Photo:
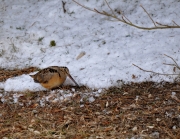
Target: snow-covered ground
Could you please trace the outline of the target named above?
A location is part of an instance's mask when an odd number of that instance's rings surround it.
[[[163,73],[173,73],[173,66],[167,66],[162,63],[173,64],[172,60],[163,54],[171,56],[179,63],[180,56],[179,53],[180,29],[149,30],[141,30],[120,22],[114,21],[110,18],[87,10],[79,6],[71,0],[63,0],[66,2],[65,6],[66,12],[64,13],[62,0],[43,0],[39,1],[29,0],[6,0],[0,2],[0,66],[7,69],[22,68],[33,66],[44,68],[50,66],[67,66],[77,83],[81,85],[85,85],[91,88],[106,88],[112,86],[120,85],[122,81],[127,82],[131,81],[135,82],[151,80],[152,81],[172,81],[177,76],[160,76],[156,75],[151,77],[151,73],[144,72],[132,65],[133,63],[145,69]],[[135,24],[146,27],[154,27],[153,23],[140,6],[141,5],[145,8],[154,20],[163,24],[173,25],[173,21],[180,25],[180,2],[173,0],[169,1],[159,0],[144,1],[144,0],[133,1],[129,0],[124,1],[114,0],[108,1],[112,9],[121,10],[128,19]],[[28,75],[24,75],[17,77],[8,79],[5,83],[0,83],[0,88],[4,88],[5,91],[43,90],[44,88],[34,82],[32,78]],[[78,2],[91,8],[105,11],[110,13],[110,10],[103,0],[90,1],[78,0]],[[53,39],[57,44],[51,48],[50,43]],[[86,54],[77,61],[77,58],[82,53]],[[65,84],[74,84],[69,79]],[[180,73],[177,69],[175,73]]]

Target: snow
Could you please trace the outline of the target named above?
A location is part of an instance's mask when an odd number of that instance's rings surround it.
[[[30,76],[26,75],[23,74],[23,75],[17,77],[11,78],[10,78],[7,80],[6,81],[4,84],[4,90],[9,91],[20,91],[24,90],[25,91],[31,90],[32,87],[34,91],[46,90],[41,86],[42,85],[36,83],[36,85],[33,80]],[[26,90],[25,89],[26,87]]]
[[[93,96],[89,98],[89,102],[91,103],[95,101],[95,98]]]
[[[112,19],[87,10],[79,6],[71,0],[67,0],[65,5],[66,13],[63,12],[62,1],[56,0],[51,1],[15,0],[1,1],[0,10],[0,60],[1,68],[11,69],[18,68],[23,68],[33,66],[41,68],[45,68],[49,66],[67,66],[71,74],[78,84],[87,86],[91,88],[107,88],[111,86],[119,86],[120,82],[129,82],[154,81],[158,82],[163,81],[172,81],[176,76],[160,76],[145,72],[132,65],[133,63],[145,69],[163,73],[173,73],[173,67],[162,64],[164,63],[173,64],[172,60],[163,54],[171,56],[179,63],[179,54],[180,49],[179,45],[180,35],[180,31],[177,29],[151,30],[141,30],[120,22],[112,21]],[[141,5],[145,8],[155,21],[164,24],[173,25],[172,20],[180,25],[180,2],[175,0],[167,1],[157,0],[148,1],[140,0],[136,1],[126,0],[128,1],[111,0],[109,3],[112,9],[123,11],[124,15],[134,23],[140,26],[149,27],[154,25],[140,6]],[[0,88],[4,88],[5,91],[34,91],[43,90],[45,89],[33,81],[29,75],[21,75],[21,76],[8,79],[5,83],[0,83]],[[78,0],[78,2],[93,9],[102,10],[110,13],[110,10],[103,0],[93,1],[88,1]],[[56,46],[49,46],[51,40],[55,40]],[[74,84],[68,79],[65,84]],[[86,55],[78,57],[82,53]],[[133,74],[137,78],[131,78]],[[177,75],[180,72],[176,71]]]
[[[176,92],[172,92],[171,96],[172,98],[176,98]]]

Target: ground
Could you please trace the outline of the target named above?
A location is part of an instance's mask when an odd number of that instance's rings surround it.
[[[78,139],[85,138],[90,139],[99,138],[111,139],[116,138],[147,139],[151,138],[172,139],[176,139],[180,138],[180,90],[178,78],[180,72],[179,63],[180,55],[179,38],[180,34],[179,30],[180,20],[180,1],[174,0],[169,1],[121,0],[75,0],[40,0],[36,1],[32,0],[1,0],[0,9],[0,91],[0,138],[6,139],[23,138],[55,138]],[[35,74],[37,70],[49,67],[50,66],[67,66],[71,75],[81,87],[78,89],[68,77],[63,87],[48,91],[39,84],[34,82],[30,75]],[[112,15],[123,21],[117,21],[109,16],[99,15],[97,11]],[[145,30],[139,29],[131,25],[139,26],[146,28]],[[147,28],[155,28],[149,31]],[[157,27],[165,28],[159,30]]]
[[[0,113],[0,138],[6,139],[11,138],[23,138],[21,139],[34,138],[38,139],[46,138],[51,139],[55,138],[68,139],[81,139],[85,138],[90,139],[99,139],[104,138],[108,139],[131,138],[140,138],[144,139],[155,138],[178,139],[180,136],[180,114],[179,116],[180,108],[180,93],[180,88],[179,83],[173,83],[163,82],[159,83],[151,82],[144,82],[140,83],[133,83],[125,84],[120,88],[116,87],[112,87],[103,90],[99,96],[94,96],[94,100],[91,101],[85,97],[82,90],[86,90],[87,94],[91,89],[84,87],[76,88],[75,86],[73,92],[71,86],[60,88],[67,92],[73,93],[70,99],[65,99],[62,101],[45,101],[42,106],[42,99],[44,96],[48,96],[53,92],[49,91],[43,91],[33,92],[29,91],[25,92],[8,92],[1,90]],[[18,100],[14,103],[14,94],[19,94]],[[22,71],[28,73],[33,69],[29,68]],[[58,95],[58,89],[54,89],[54,93]],[[4,71],[4,73],[9,73],[12,71]],[[20,69],[19,73],[23,73]],[[15,71],[11,72],[14,74]]]

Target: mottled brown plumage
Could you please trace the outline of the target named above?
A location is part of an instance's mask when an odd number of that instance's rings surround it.
[[[30,75],[34,80],[34,82],[39,83],[45,88],[50,89],[51,89],[61,86],[65,81],[67,77],[67,76],[78,86],[79,86],[76,82],[72,77],[69,72],[69,69],[66,67],[50,66],[50,67],[40,70],[39,72],[34,75]]]

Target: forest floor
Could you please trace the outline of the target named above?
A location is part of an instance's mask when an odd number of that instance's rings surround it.
[[[176,83],[160,82],[162,83],[148,82],[144,82],[140,83],[131,83],[122,85],[122,87],[112,87],[107,89],[103,89],[99,96],[93,96],[94,100],[90,101],[83,96],[83,89],[92,90],[85,87],[76,88],[73,92],[70,86],[63,89],[75,94],[69,99],[65,99],[61,102],[57,101],[47,101],[43,102],[43,107],[41,104],[41,98],[45,96],[49,96],[51,92],[49,91],[43,91],[33,92],[29,91],[23,92],[7,92],[2,89],[0,91],[0,138],[7,139],[40,139],[44,138],[51,139],[85,139],[83,138],[92,139],[113,139],[128,138],[155,139],[157,138],[176,139],[180,138],[180,84]],[[22,71],[9,71],[1,70],[0,74],[3,80],[7,78],[20,75],[19,72],[24,73],[32,72],[33,67]],[[20,95],[16,103],[12,100],[15,93]],[[54,90],[55,94],[59,91]]]

